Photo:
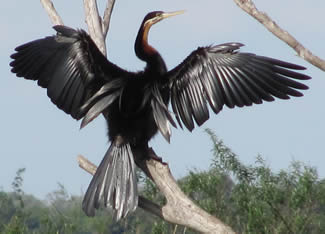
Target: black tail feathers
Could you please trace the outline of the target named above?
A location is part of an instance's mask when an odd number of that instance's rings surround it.
[[[136,209],[138,202],[136,171],[134,160],[130,145],[128,143],[124,144],[118,144],[113,142],[107,151],[94,176],[88,188],[83,201],[82,207],[85,213],[89,216],[95,216],[95,208],[98,209],[101,201],[103,198],[104,205],[112,208],[114,212],[114,216],[116,220],[126,217],[126,215]]]

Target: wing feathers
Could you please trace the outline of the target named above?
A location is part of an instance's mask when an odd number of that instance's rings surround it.
[[[177,104],[179,110],[181,110],[180,115],[181,113],[181,118],[184,123],[184,124],[191,132],[193,128],[194,130],[194,123],[192,117],[192,106],[188,96],[186,92],[186,89],[183,89],[181,93],[177,94],[177,98],[177,99],[180,98],[178,103]],[[178,97],[179,94],[181,96],[179,97]]]
[[[224,102],[221,87],[218,82],[220,82],[216,79],[209,79],[206,77],[213,77],[216,75],[213,67],[208,66],[207,69],[210,71],[205,75],[207,76],[202,76],[200,77],[200,81],[203,85],[206,95],[205,95],[208,100],[211,107],[215,113],[217,113],[222,109]]]
[[[80,112],[79,108],[106,83],[124,76],[127,72],[108,61],[102,53],[98,49],[87,33],[82,30],[76,30],[63,26],[53,26],[57,33],[57,35],[33,41],[20,46],[15,49],[16,53],[10,56],[14,60],[10,63],[12,70],[17,76],[32,80],[37,80],[39,86],[47,89],[47,93],[53,103],[76,119],[80,119],[86,112]],[[92,106],[87,106],[88,110]]]
[[[297,90],[305,90],[309,87],[295,80],[307,80],[311,77],[291,70],[301,70],[306,69],[301,66],[279,60],[247,53],[240,53],[236,51],[244,44],[237,43],[227,43],[221,45],[199,48],[186,58],[179,66],[168,72],[167,75],[171,92],[171,104],[177,120],[180,125],[183,123],[191,132],[194,127],[194,119],[197,125],[201,125],[209,118],[209,114],[207,106],[207,101],[214,112],[218,113],[225,104],[228,108],[249,106],[254,103],[259,105],[263,101],[273,101],[275,97],[282,99],[288,99],[292,96],[298,97],[304,95]]]
[[[242,82],[245,83],[254,89],[254,90],[258,96],[261,100],[260,102],[256,102],[254,103],[258,104],[262,103],[262,100],[270,101],[274,101],[274,98],[257,83],[255,82],[253,78],[240,69],[238,68],[233,68],[236,70],[237,74],[241,74]]]
[[[89,110],[83,119],[81,124],[80,129],[84,127],[93,120],[100,114],[119,97],[120,93],[121,92],[117,91],[113,93],[106,96],[102,98],[93,105]]]
[[[233,77],[233,80],[235,87],[236,85],[238,92],[239,90],[240,95],[243,99],[244,105],[250,106],[254,102],[259,102],[260,100],[257,94],[254,92],[252,87],[246,82],[242,82],[246,79],[243,77],[242,77],[240,73],[236,72],[237,71],[230,67],[228,69],[229,74]]]
[[[196,122],[199,126],[203,124],[209,117],[208,106],[207,108],[206,99],[203,95],[201,95],[203,92],[203,86],[201,82],[197,82],[191,81],[193,82],[190,82],[192,87],[191,92],[194,97],[193,114]]]

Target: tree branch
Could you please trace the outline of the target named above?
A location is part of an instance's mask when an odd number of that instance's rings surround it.
[[[259,11],[256,7],[252,0],[234,0],[237,5],[247,13],[253,17],[267,28],[267,29],[281,40],[285,42],[297,52],[299,56],[306,60],[308,62],[322,70],[325,71],[325,61],[318,57],[312,54],[312,52],[307,49],[300,43],[290,34],[284,30],[278,25],[265,13]]]
[[[143,171],[153,180],[167,200],[166,204],[162,207],[161,207],[145,198],[140,196],[139,199],[139,207],[169,222],[189,227],[203,233],[234,233],[231,228],[222,223],[219,219],[209,214],[193,203],[181,190],[173,177],[167,164],[165,164],[156,160],[151,159],[149,160],[143,160],[142,163],[138,163]],[[93,175],[96,170],[96,166],[79,154],[78,161],[80,167]]]
[[[97,5],[97,1],[95,0],[84,0],[84,5],[86,22],[88,29],[90,35],[93,40],[102,53],[106,56],[106,47],[105,38],[103,34],[102,27],[101,18],[98,11]]]
[[[106,8],[104,12],[103,20],[102,25],[102,29],[104,38],[106,38],[109,29],[110,21],[111,17],[115,2],[115,0],[108,0],[107,3]]]
[[[43,7],[47,13],[51,21],[54,25],[64,25],[64,24],[61,18],[57,12],[51,0],[40,0],[41,3]]]

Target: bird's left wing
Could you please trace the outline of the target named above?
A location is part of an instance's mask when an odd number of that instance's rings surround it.
[[[270,58],[256,55],[249,53],[241,53],[237,51],[244,44],[236,43],[228,43],[219,45],[199,48],[193,52],[179,65],[167,73],[167,80],[170,88],[172,108],[180,125],[184,124],[191,132],[194,127],[194,120],[198,125],[202,125],[209,117],[208,102],[213,110],[217,114],[225,105],[230,108],[248,106],[262,103],[262,100],[269,101],[273,101],[275,97],[282,99],[289,99],[289,96],[303,96],[297,89],[308,89],[307,86],[294,80],[304,80],[311,77],[291,70],[301,70],[306,69],[301,66]]]
[[[116,93],[111,95],[112,91],[121,85],[121,79],[116,78],[124,77],[127,72],[107,60],[106,58],[99,50],[88,34],[82,30],[75,30],[65,26],[58,25],[53,27],[57,31],[57,35],[44,38],[27,43],[16,48],[16,53],[10,56],[13,60],[10,64],[14,73],[19,77],[23,77],[30,80],[36,80],[40,86],[47,89],[47,93],[53,103],[59,108],[76,119],[80,119],[86,114],[89,109],[94,108],[91,112],[92,116],[87,119],[93,118],[101,110],[102,106],[94,105],[104,96],[108,96],[112,99],[116,98]]]

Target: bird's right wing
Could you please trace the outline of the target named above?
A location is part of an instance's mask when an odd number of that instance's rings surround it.
[[[103,88],[107,94],[121,85],[116,78],[125,77],[126,71],[108,61],[104,55],[99,50],[88,34],[82,30],[76,30],[63,26],[58,25],[53,27],[57,31],[57,35],[44,38],[27,43],[16,48],[16,53],[10,56],[13,60],[10,64],[12,71],[19,77],[23,77],[30,80],[37,80],[40,86],[47,89],[47,94],[55,105],[74,118],[79,119],[83,117],[86,113],[96,102],[90,100],[96,94],[102,93]],[[112,84],[102,87],[113,80]],[[79,108],[84,107],[81,112]],[[117,95],[111,95],[113,98]]]
[[[206,104],[209,103],[213,111],[217,114],[225,104],[228,108],[248,106],[254,104],[260,104],[263,100],[268,101],[273,101],[275,97],[282,99],[287,99],[291,96],[303,96],[298,90],[308,89],[307,86],[294,80],[304,80],[311,77],[291,70],[301,70],[305,69],[304,67],[279,60],[248,53],[241,53],[237,51],[244,44],[236,43],[228,43],[219,45],[199,48],[193,52],[179,65],[167,73],[166,80],[170,88],[172,108],[180,125],[184,124],[190,131],[194,128],[194,120],[199,125],[203,124],[209,117],[209,112]]]

